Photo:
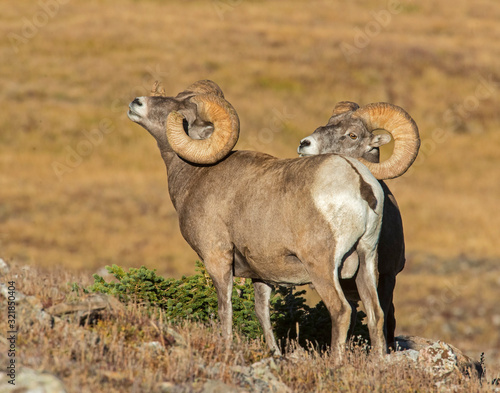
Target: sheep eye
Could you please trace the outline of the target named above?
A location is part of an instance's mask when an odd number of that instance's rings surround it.
[[[349,137],[353,140],[356,140],[358,138],[356,134],[352,133],[349,133]]]

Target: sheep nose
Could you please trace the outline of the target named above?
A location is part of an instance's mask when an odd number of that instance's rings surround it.
[[[140,99],[139,98],[135,98],[132,102],[133,105],[141,106],[143,105]]]
[[[300,141],[300,147],[306,147],[311,145],[310,139],[309,141],[307,138]]]

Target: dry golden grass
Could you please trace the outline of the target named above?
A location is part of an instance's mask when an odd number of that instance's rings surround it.
[[[208,1],[66,1],[43,23],[43,11],[38,2],[19,0],[5,8],[0,16],[0,86],[0,144],[0,257],[33,265],[91,271],[108,264],[157,268],[161,274],[176,275],[193,272],[196,256],[179,234],[177,219],[167,193],[165,170],[152,137],[126,118],[127,104],[136,96],[146,94],[155,80],[161,80],[169,94],[175,94],[197,79],[215,79],[239,113],[242,126],[239,148],[256,149],[283,157],[294,157],[298,141],[326,122],[336,101],[351,100],[363,104],[385,100],[404,107],[418,123],[423,141],[420,157],[407,175],[388,183],[399,201],[404,220],[409,263],[398,279],[396,298],[398,333],[410,333],[448,339],[459,347],[462,342],[476,358],[485,345],[500,351],[498,291],[500,216],[497,204],[500,193],[499,112],[500,4],[492,1],[456,2],[450,0],[402,2],[402,8],[348,60],[340,49],[342,44],[355,45],[358,35],[374,26],[375,13],[388,8],[386,2],[294,1]],[[108,133],[82,157],[81,162],[57,178],[53,164],[71,165],[68,150],[85,147],[85,133],[100,128]],[[463,310],[447,315],[448,307],[436,306],[430,297],[445,296],[448,281],[460,291],[449,307]],[[34,36],[22,42],[12,42],[12,34]],[[32,22],[40,26],[30,32],[26,26]],[[415,317],[425,316],[424,323],[415,323]],[[462,260],[472,261],[456,271]],[[450,269],[441,273],[443,264]]]
[[[79,326],[76,322],[56,321],[54,327],[35,319],[19,326],[16,352],[18,361],[25,367],[54,374],[62,380],[69,392],[161,392],[160,383],[166,382],[172,385],[189,384],[199,388],[208,380],[219,380],[236,388],[244,385],[240,374],[230,370],[234,367],[245,367],[269,357],[263,340],[248,340],[236,334],[230,348],[224,342],[216,325],[205,326],[194,323],[175,325],[153,316],[138,304],[130,304],[123,310],[108,314],[92,325]],[[275,366],[268,369],[276,379],[287,386],[294,392],[416,392],[454,391],[459,392],[494,392],[494,387],[487,383],[498,375],[499,369],[488,368],[482,386],[476,377],[466,378],[459,373],[450,377],[442,388],[437,388],[435,379],[403,358],[394,364],[368,355],[359,347],[349,352],[340,364],[336,364],[330,354],[312,350],[306,351],[290,342],[285,359],[277,360]],[[30,269],[14,264],[5,280],[16,280],[16,290],[30,296],[34,296],[46,306],[61,303],[65,298],[75,299],[75,293],[70,292],[69,282],[76,282],[84,286],[89,284],[88,275],[36,268]],[[0,362],[6,362],[7,345],[0,339]],[[6,318],[1,318],[0,331],[8,331]],[[0,304],[0,312],[6,312],[4,304]]]
[[[388,4],[342,4],[326,0],[314,2],[165,2],[67,2],[43,25],[41,6],[27,1],[17,2],[2,13],[0,52],[5,60],[0,66],[3,87],[0,96],[4,109],[0,114],[1,200],[0,219],[2,223],[0,243],[4,257],[50,266],[56,263],[76,268],[93,268],[113,262],[134,266],[144,263],[167,272],[189,272],[195,256],[177,233],[175,214],[168,199],[164,168],[151,136],[126,118],[127,104],[137,95],[146,94],[155,79],[162,80],[169,94],[175,94],[196,79],[210,78],[218,82],[241,116],[242,132],[239,148],[251,148],[293,158],[298,141],[326,121],[333,105],[340,100],[351,99],[361,103],[388,101],[404,106],[419,124],[424,144],[415,168],[408,176],[390,182],[403,210],[408,250],[445,256],[500,257],[494,242],[499,233],[500,219],[495,202],[500,190],[499,177],[498,90],[500,78],[495,60],[500,52],[498,19],[500,7],[490,2],[457,5],[448,0],[405,5],[355,54],[346,59],[340,45],[355,45],[359,31],[368,31],[376,20],[373,12],[382,12]],[[75,169],[64,171],[60,181],[52,169],[55,162],[67,165],[68,149],[85,148],[85,132],[100,128],[109,131]],[[23,35],[29,22],[41,25],[27,42],[16,41],[11,34]]]

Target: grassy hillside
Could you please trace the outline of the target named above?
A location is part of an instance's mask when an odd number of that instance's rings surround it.
[[[126,118],[127,105],[134,97],[147,94],[155,80],[162,80],[168,94],[174,95],[194,81],[207,78],[216,81],[239,113],[242,127],[238,149],[255,149],[283,157],[294,157],[299,140],[327,121],[336,101],[351,100],[361,103],[387,101],[404,107],[418,123],[423,141],[420,157],[407,175],[388,183],[398,200],[404,219],[408,260],[407,269],[399,276],[396,297],[398,332],[450,337],[467,345],[475,355],[487,343],[498,357],[500,347],[499,268],[500,252],[496,242],[500,234],[500,216],[497,205],[500,192],[500,132],[500,71],[497,60],[500,56],[500,4],[493,1],[402,1],[394,8],[391,2],[289,1],[114,1],[106,0],[37,2],[20,0],[6,6],[0,16],[0,104],[0,257],[40,266],[89,271],[114,263],[125,266],[158,268],[162,274],[175,275],[192,272],[196,256],[179,234],[177,219],[167,193],[165,170],[153,138]]]
[[[237,331],[230,346],[222,339],[219,328],[212,322],[203,325],[194,321],[167,320],[166,308],[146,307],[144,303],[132,301],[125,305],[116,300],[70,291],[77,285],[68,285],[67,280],[85,287],[90,283],[89,276],[81,272],[36,268],[12,264],[6,280],[15,280],[19,331],[16,346],[16,384],[10,391],[5,372],[0,375],[0,384],[6,392],[22,391],[21,384],[27,385],[28,377],[24,367],[57,376],[64,384],[68,392],[89,393],[108,392],[279,392],[444,392],[497,392],[498,388],[490,382],[500,376],[499,371],[485,361],[486,371],[481,380],[473,370],[470,378],[464,376],[460,370],[448,367],[446,358],[437,346],[430,352],[417,352],[419,359],[417,364],[401,352],[382,357],[368,356],[363,346],[351,347],[340,365],[330,351],[316,350],[311,342],[306,351],[293,341],[283,342],[285,358],[272,358],[262,338],[251,339]],[[9,342],[0,335],[0,364],[8,364]],[[2,331],[9,330],[7,318],[1,318],[0,325]],[[6,302],[0,302],[0,312],[7,314]],[[61,316],[63,310],[72,312]],[[27,296],[20,300],[20,293]],[[55,317],[53,321],[47,312]],[[43,306],[47,313],[40,311]],[[107,306],[103,310],[103,300]]]

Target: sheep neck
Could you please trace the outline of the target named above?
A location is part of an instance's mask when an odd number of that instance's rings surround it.
[[[191,164],[181,158],[171,150],[165,150],[161,149],[161,153],[167,170],[168,186],[170,197],[174,207],[178,212],[181,207],[183,200],[189,193],[190,184],[197,173],[202,171],[204,167]]]

